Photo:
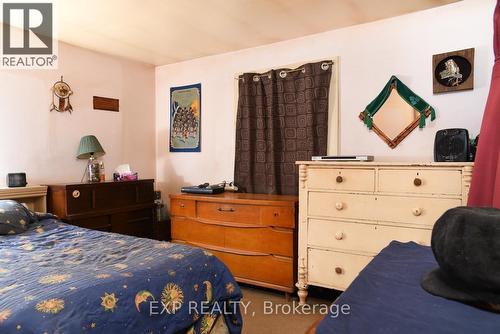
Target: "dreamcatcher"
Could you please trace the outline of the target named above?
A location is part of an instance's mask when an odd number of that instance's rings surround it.
[[[67,111],[71,113],[73,110],[69,99],[73,92],[70,87],[67,83],[63,81],[63,77],[61,75],[61,80],[56,82],[52,87],[53,97],[53,101],[51,105],[50,111],[64,112]]]

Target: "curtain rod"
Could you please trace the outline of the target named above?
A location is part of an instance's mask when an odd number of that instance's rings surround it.
[[[300,71],[305,74],[305,68],[304,66],[308,64],[304,64],[294,69],[288,70],[282,70],[278,73],[281,78],[285,78],[288,73],[296,72]],[[253,81],[257,82],[262,77],[266,77],[271,78],[271,74],[270,72],[274,69],[272,69],[260,74],[255,74],[253,77]],[[321,67],[325,71],[329,69],[329,66],[333,64],[335,62],[331,61],[326,61],[322,62]],[[233,78],[236,80],[244,80],[243,75],[243,74]]]

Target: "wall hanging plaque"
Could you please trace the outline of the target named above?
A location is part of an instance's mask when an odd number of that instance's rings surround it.
[[[64,112],[67,111],[71,113],[73,111],[70,102],[70,97],[73,93],[70,87],[67,83],[63,81],[63,77],[61,75],[61,79],[54,84],[52,88],[53,97],[53,101],[50,108],[50,111]]]
[[[201,152],[201,84],[194,84],[180,87],[171,87],[170,92],[170,152]]]
[[[433,56],[433,93],[439,93],[463,90],[469,90],[473,89],[474,81],[474,48],[461,50],[447,53],[439,54]]]
[[[428,103],[418,96],[399,80],[396,76],[392,76],[381,92],[358,116],[368,128],[372,130],[387,143],[389,147],[394,148],[410,133],[418,126],[421,128],[425,127],[427,117],[431,115],[431,120],[435,120],[435,111]]]

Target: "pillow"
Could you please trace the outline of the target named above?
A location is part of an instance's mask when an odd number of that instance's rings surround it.
[[[28,225],[33,222],[37,221],[37,216],[21,204],[15,201],[11,200],[0,200],[0,235],[17,234],[24,232],[28,229]]]

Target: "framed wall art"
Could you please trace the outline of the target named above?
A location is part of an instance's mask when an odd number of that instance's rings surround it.
[[[201,152],[201,83],[177,87],[171,87],[170,92],[170,152]]]
[[[473,89],[474,83],[474,48],[433,55],[433,91],[435,94],[440,93],[464,90],[469,90]]]

